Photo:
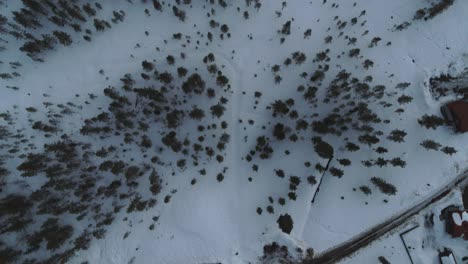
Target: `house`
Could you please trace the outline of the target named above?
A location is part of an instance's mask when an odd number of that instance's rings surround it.
[[[448,123],[454,126],[457,132],[461,132],[463,133],[468,131],[468,101],[459,100],[457,101],[453,101],[441,107],[441,111],[443,115]]]
[[[451,250],[450,250],[446,248],[445,247],[444,251],[439,253],[439,257],[440,261],[441,264],[457,264],[456,260]]]
[[[459,237],[465,239],[463,240],[468,240],[468,210],[463,210],[452,208],[445,210],[446,229],[446,232],[452,235],[452,237],[457,238]]]

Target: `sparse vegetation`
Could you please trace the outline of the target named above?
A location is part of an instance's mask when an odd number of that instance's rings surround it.
[[[356,192],[354,196],[366,203],[380,192],[397,197],[398,178],[373,177],[366,183],[368,174],[388,170],[384,175],[408,174],[407,161],[413,171],[415,165],[408,149],[424,150],[419,155],[438,156],[456,163],[465,153],[453,141],[437,135],[445,130],[430,131],[446,124],[445,120],[429,111],[418,119],[419,128],[402,127],[414,121],[414,110],[422,100],[401,73],[408,58],[417,66],[419,57],[400,56],[398,49],[391,49],[394,34],[376,35],[375,26],[367,27],[366,9],[349,17],[335,16],[329,28],[317,31],[314,25],[323,25],[320,17],[310,25],[295,24],[304,20],[289,16],[298,4],[284,1],[273,10],[276,43],[254,42],[270,40],[267,33],[258,31],[257,22],[264,22],[261,0],[250,0],[237,4],[222,0],[210,0],[202,4],[190,0],[162,1],[124,1],[115,6],[124,10],[108,10],[112,5],[95,2],[22,0],[9,16],[0,15],[0,52],[16,50],[0,61],[7,100],[21,94],[21,99],[5,102],[5,112],[0,114],[0,214],[0,231],[7,239],[0,241],[0,263],[64,263],[77,255],[75,251],[88,249],[92,241],[105,238],[108,226],[115,221],[123,221],[129,230],[122,230],[123,239],[135,239],[131,232],[141,224],[158,234],[167,235],[153,213],[167,211],[183,203],[187,193],[198,195],[200,186],[204,193],[218,187],[231,193],[231,188],[243,188],[239,195],[260,195],[250,213],[264,222],[275,221],[282,232],[290,235],[294,227],[290,208],[307,199],[312,191],[325,191],[322,179],[339,182]],[[303,259],[312,260],[313,250],[291,252],[274,242],[265,246],[262,263],[274,262],[295,263]],[[416,11],[412,21],[398,21],[392,29],[400,30],[436,17],[453,5],[454,0],[438,0]],[[429,79],[431,86],[458,79],[448,73]],[[110,52],[95,53],[104,43],[111,46],[116,61],[101,60]],[[44,79],[31,87],[12,86],[21,75],[31,85],[36,78]],[[136,14],[153,26],[133,28]],[[337,10],[341,4],[323,0],[323,10]],[[237,38],[253,45],[252,51],[236,46]],[[436,98],[449,95],[449,90],[431,88]],[[101,63],[94,68],[74,69],[92,61]],[[91,55],[80,58],[81,45],[87,45]],[[315,41],[324,47],[312,53],[308,45]],[[459,86],[453,92],[458,96],[467,95],[466,88]],[[445,53],[450,54],[458,47],[446,42]],[[387,52],[405,63],[391,57],[385,62],[379,54]],[[338,193],[338,199],[353,199],[349,193]],[[56,68],[64,65],[73,67],[57,74]],[[129,71],[119,79],[116,74],[124,69]],[[103,95],[85,94],[91,91],[103,91]],[[36,61],[31,66],[23,59]],[[417,85],[422,80],[409,78]],[[159,28],[171,23],[169,30]],[[388,263],[381,255],[377,261]],[[122,29],[135,30],[128,35]],[[107,87],[94,87],[97,82]],[[128,39],[113,39],[126,35]],[[32,72],[26,75],[22,67]],[[427,138],[421,142],[421,132]],[[33,72],[42,67],[39,75]]]

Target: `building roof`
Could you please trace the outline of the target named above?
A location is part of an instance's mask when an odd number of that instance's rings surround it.
[[[456,264],[455,259],[452,253],[450,255],[446,256],[444,256],[440,257],[440,260],[442,264]]]
[[[451,212],[451,218],[450,216],[451,225],[450,232],[453,237],[462,237],[466,240],[468,240],[468,211],[464,211],[459,210]]]
[[[467,132],[468,130],[468,102],[459,100],[460,101],[454,101],[450,103],[449,102],[446,106],[450,111],[454,119],[454,121],[457,131],[462,132]]]

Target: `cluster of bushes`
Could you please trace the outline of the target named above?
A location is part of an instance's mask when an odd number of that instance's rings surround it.
[[[390,159],[385,159],[382,157],[380,157],[375,160],[366,160],[362,161],[362,164],[367,167],[375,166],[376,165],[380,167],[382,167],[386,166],[390,163],[391,165],[395,167],[399,167],[403,168],[406,166],[406,162],[400,158],[398,157],[397,157]]]
[[[456,153],[458,151],[454,148],[449,146],[446,146],[442,147],[442,145],[433,140],[429,139],[425,139],[427,140],[424,140],[419,144],[427,150],[433,150],[437,151],[439,150],[448,155],[452,155]]]
[[[416,11],[413,19],[416,20],[420,20],[422,19],[427,20],[431,19],[440,14],[446,10],[451,6],[454,4],[454,0],[438,0],[437,2],[433,3],[431,7],[419,9]]]
[[[393,185],[387,182],[381,178],[376,177],[372,177],[371,180],[371,181],[382,193],[390,195],[395,195],[397,191],[396,187]]]
[[[20,50],[25,52],[33,59],[41,60],[38,55],[46,51],[54,49],[57,43],[68,46],[73,42],[71,36],[67,31],[82,32],[82,24],[88,21],[87,17],[95,17],[98,9],[102,9],[101,5],[97,3],[94,5],[87,3],[80,5],[76,3],[70,3],[63,1],[53,1],[23,0],[23,8],[17,11],[13,11],[13,19],[16,24],[10,24],[11,29],[7,32],[17,38],[26,40]],[[35,30],[40,28],[45,28],[52,29],[50,33],[43,34],[39,37],[34,35]],[[116,22],[122,19],[122,14],[115,12],[117,16]],[[95,19],[95,25],[101,25],[103,20],[99,20]],[[21,27],[25,30],[20,30]],[[54,31],[52,28],[57,28]]]
[[[22,255],[33,254],[41,243],[45,243],[48,249],[57,251],[49,260],[63,260],[73,255],[73,251],[87,248],[92,238],[101,239],[105,234],[105,227],[114,221],[113,215],[126,205],[128,213],[145,210],[156,204],[156,199],[137,187],[143,183],[153,196],[160,194],[163,188],[163,177],[145,161],[162,166],[177,166],[183,170],[191,158],[195,166],[201,164],[204,152],[206,160],[216,157],[217,162],[223,162],[225,150],[231,136],[225,131],[229,124],[222,120],[228,100],[219,91],[217,103],[205,106],[199,104],[190,108],[185,107],[188,100],[212,100],[216,95],[213,88],[205,89],[205,81],[198,72],[190,74],[188,70],[182,67],[174,68],[183,81],[177,84],[171,72],[158,73],[153,62],[142,61],[143,71],[147,73],[154,72],[151,85],[145,86],[136,86],[137,81],[129,74],[123,76],[121,89],[110,87],[104,89],[104,94],[110,101],[106,110],[86,119],[81,128],[79,137],[63,134],[61,127],[63,115],[53,114],[59,111],[73,112],[64,105],[47,104],[50,116],[56,117],[48,122],[31,120],[33,130],[39,130],[47,133],[38,136],[55,137],[42,147],[42,151],[27,153],[20,156],[22,160],[17,168],[18,172],[24,177],[46,177],[46,183],[29,196],[7,197],[0,198],[0,232],[24,232],[28,238],[24,251],[1,247],[8,259],[14,259]],[[62,214],[76,215],[76,219],[90,224],[82,234],[75,234],[72,225],[58,220]],[[172,150],[174,155],[184,156],[175,163],[158,158],[164,156],[147,156],[148,151],[162,152]],[[182,136],[179,129],[188,117],[192,123],[198,123],[198,130],[193,133]],[[140,149],[144,161],[139,161],[137,165],[131,158],[125,158],[125,152],[131,149]],[[229,79],[221,73],[213,76],[212,82],[222,88],[229,85]],[[29,230],[31,224],[37,222],[33,215],[43,215],[47,221],[43,223],[40,230]],[[217,139],[205,142],[206,130],[221,131]],[[213,124],[202,125],[206,110],[211,111]],[[8,128],[1,126],[0,137],[6,139],[12,136]],[[0,164],[0,181],[10,173]],[[113,202],[98,204],[94,203],[97,196]],[[267,156],[272,149],[262,144],[262,150]],[[214,55],[210,54],[205,57],[211,63],[215,61]],[[218,174],[217,181],[224,181],[224,172]],[[159,131],[156,133],[143,133],[150,129]],[[34,113],[38,110],[30,108],[27,112]],[[97,135],[100,139],[100,144],[95,145]],[[12,120],[8,115],[2,116],[6,120]],[[164,201],[170,201],[170,194]],[[170,89],[166,88],[168,84],[172,85]],[[147,174],[148,178],[142,176]]]

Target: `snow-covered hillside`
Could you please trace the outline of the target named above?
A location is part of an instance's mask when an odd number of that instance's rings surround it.
[[[467,134],[456,134],[442,119],[439,106],[457,97],[454,92],[442,98],[433,94],[430,78],[446,74],[456,76],[466,72],[468,33],[466,22],[468,2],[460,0],[382,1],[340,1],[320,0],[268,1],[180,0],[124,1],[0,0],[0,262],[13,263],[249,263],[276,261],[307,262],[317,255],[354,237],[425,199],[464,172],[468,166]],[[365,253],[342,262],[372,261]],[[420,259],[435,261],[435,257],[422,250]],[[394,238],[390,236],[377,242],[383,245]]]

